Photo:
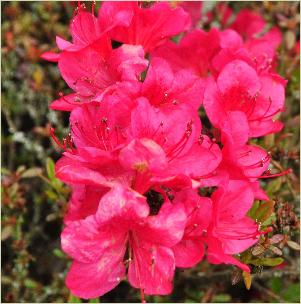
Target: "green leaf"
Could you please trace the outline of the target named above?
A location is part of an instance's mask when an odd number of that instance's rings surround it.
[[[65,255],[61,250],[57,248],[53,250],[53,254],[59,258],[63,259],[67,257]]]
[[[212,302],[217,303],[224,303],[231,302],[231,296],[228,294],[218,294],[214,296],[213,295]]]
[[[30,288],[28,289],[33,289],[37,287],[37,283],[34,281],[30,279],[25,279],[24,283],[25,287]]]
[[[272,214],[274,211],[274,206],[275,202],[273,201],[263,201],[256,210],[255,214],[254,215],[257,220],[262,223],[266,221]]]
[[[272,277],[269,282],[269,286],[270,285],[272,290],[276,293],[279,294],[282,289],[282,282],[280,278],[278,277]]]
[[[27,170],[22,173],[21,177],[24,178],[31,178],[36,177],[42,174],[42,169],[40,168],[31,168]]]
[[[55,178],[55,165],[52,159],[48,157],[46,160],[46,166],[47,174],[50,180],[54,180]]]
[[[90,298],[89,303],[100,303],[100,302],[99,298],[94,298],[96,299],[91,299]]]
[[[294,283],[296,284],[291,284],[285,291],[283,295],[284,299],[288,302],[295,303],[300,303],[300,283]]]
[[[68,301],[68,303],[82,303],[81,299],[79,298],[78,298],[70,293]]]
[[[279,265],[284,262],[283,258],[260,258],[262,259],[251,260],[250,263],[256,266],[275,266]]]

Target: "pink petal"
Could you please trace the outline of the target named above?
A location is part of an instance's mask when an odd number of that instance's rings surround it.
[[[63,181],[67,183],[74,184],[96,185],[100,185],[110,187],[114,184],[109,182],[104,176],[97,172],[88,168],[77,162],[71,159],[66,157],[62,157],[56,164],[55,171],[56,169],[56,177]]]
[[[122,186],[123,185],[116,184],[108,193],[103,196],[100,202],[98,210],[96,214],[97,221],[100,223],[109,223],[113,219],[121,225],[125,225],[125,229],[129,227],[138,220],[144,219],[148,216],[149,212],[149,207],[146,201],[145,197],[136,192],[131,189],[128,189]]]
[[[234,60],[227,64],[219,75],[217,79],[217,85],[223,94],[228,90],[233,87],[237,87],[238,86],[245,89],[252,96],[258,92],[260,88],[260,83],[256,72],[253,68],[243,61],[239,60]]]
[[[83,263],[93,263],[99,260],[106,252],[108,250],[119,245],[118,250],[122,250],[123,247],[125,247],[127,232],[120,229],[114,229],[109,225],[100,225],[94,215],[92,215],[82,220],[70,222],[67,225],[64,229],[61,236],[61,241],[62,249],[70,256],[77,261]]]
[[[204,256],[205,251],[204,248],[204,241],[196,237],[192,238],[188,238],[184,237],[182,241],[173,247],[174,254],[175,256],[175,262],[177,267],[185,268],[189,268],[194,266],[202,260]]]
[[[120,47],[112,51],[112,55],[110,59],[109,64],[113,70],[115,69],[121,75],[120,77],[122,81],[131,80],[137,80],[138,76],[147,68],[148,62],[144,57],[144,52],[142,46],[127,45],[125,44]]]
[[[180,70],[174,73],[166,60],[155,56],[151,61],[146,78],[142,86],[142,94],[149,99],[150,103],[155,106],[163,108],[167,111],[174,110],[178,103],[185,103],[190,105],[197,110],[200,106],[202,102],[205,82],[194,75],[187,69]]]
[[[67,41],[59,36],[56,36],[56,43],[59,49],[63,51],[63,50],[68,49],[68,48],[73,46],[73,44],[68,41]]]
[[[75,296],[86,299],[95,298],[101,296],[116,287],[125,275],[125,267],[122,260],[125,253],[125,247],[114,246],[113,248],[108,249],[98,261],[94,263],[82,263],[75,261],[72,264],[66,278],[66,285]]]
[[[246,145],[244,149],[240,150],[239,153],[244,156],[243,157],[239,157],[238,162],[239,165],[243,167],[244,172],[245,176],[250,177],[248,178],[256,177],[254,178],[261,176],[263,172],[267,170],[270,162],[268,156],[267,151],[257,146],[253,145]]]
[[[198,143],[194,144],[191,148],[186,154],[177,156],[170,162],[170,166],[167,172],[170,174],[178,174],[182,173],[195,178],[204,176],[210,173],[216,169],[219,164],[221,160],[221,153],[219,147],[215,143],[210,143],[209,139],[203,136],[203,142],[201,145]]]
[[[66,95],[52,102],[49,107],[54,110],[63,111],[71,111],[76,107],[80,105],[80,103],[76,101],[78,98],[77,94],[73,93],[72,94]]]
[[[241,219],[234,222],[228,223],[220,223],[214,231],[218,237],[221,242],[223,242],[223,249],[225,254],[235,254],[240,253],[252,246],[259,241],[258,226],[255,221],[247,217]]]
[[[206,113],[212,124],[216,127],[220,127],[223,121],[225,120],[226,116],[225,110],[222,105],[221,100],[220,92],[218,90],[217,85],[213,79],[214,78],[209,78],[207,81],[204,94],[204,102],[203,102]]]
[[[174,245],[180,241],[183,235],[186,222],[186,215],[184,210],[184,206],[181,204],[174,205],[167,201],[162,205],[158,215],[149,216],[146,220],[145,224],[137,228],[136,233],[139,239],[154,244],[170,247]]]
[[[60,54],[59,67],[62,76],[70,88],[84,96],[88,96],[96,94],[100,90],[104,90],[115,83],[116,74],[112,74],[106,67],[111,47],[105,35],[98,44],[96,50],[92,45],[75,52],[69,52],[65,51]]]
[[[229,144],[233,145],[233,149],[235,150],[242,146],[244,146],[248,140],[249,136],[249,127],[247,118],[244,112],[238,111],[232,111],[227,113],[224,121],[221,128],[222,134],[222,143],[225,144]]]
[[[42,59],[52,62],[58,62],[60,58],[60,54],[59,54],[52,52],[44,52],[41,56]]]
[[[212,194],[212,198],[214,209],[214,214],[216,214],[218,221],[234,221],[243,217],[251,207],[254,200],[254,196],[253,192],[248,183],[240,180],[230,180],[227,187],[225,189],[219,188]]]
[[[187,13],[186,14],[182,8],[171,9],[168,3],[157,3],[148,8],[141,8],[137,7],[133,8],[131,3],[129,3],[130,8],[129,9],[133,11],[134,15],[132,21],[129,26],[117,26],[109,33],[113,39],[127,44],[142,45],[145,51],[148,52],[164,42],[166,38],[176,35],[185,30],[189,29],[190,25],[190,19]]]
[[[217,239],[211,238],[206,242],[208,243],[207,258],[208,262],[212,264],[221,264],[221,263],[234,265],[242,269],[242,270],[250,273],[250,271],[249,267],[245,264],[241,263],[241,262],[230,255],[226,255],[223,251],[221,244]]]
[[[68,203],[68,207],[67,212],[64,217],[64,223],[67,224],[72,221],[77,220],[83,219],[90,215],[95,214],[97,210],[101,198],[108,190],[108,188],[91,186],[80,185],[76,185],[72,187],[72,194],[70,199]]]
[[[130,24],[134,15],[134,12],[137,7],[137,3],[133,2],[114,2],[106,1],[102,3],[102,4],[98,14],[98,20],[102,31],[107,31],[111,30],[118,25],[128,27]]]
[[[146,242],[139,242],[139,245],[132,242],[134,256],[132,261],[129,266],[128,273],[128,278],[130,283],[133,287],[143,289],[145,293],[151,295],[151,294],[162,295],[170,294],[172,290],[172,284],[175,267],[174,255],[171,249],[161,246],[155,246]]]
[[[268,120],[266,121],[253,121],[249,123],[250,129],[250,137],[259,137],[265,135],[279,132],[283,129],[284,125],[283,123],[279,121]]]
[[[230,26],[246,38],[248,39],[252,38],[256,34],[262,31],[265,27],[266,23],[262,16],[248,9],[242,9],[237,15],[236,19],[232,25]]]
[[[125,169],[131,170],[135,170],[140,173],[147,171],[156,172],[164,169],[167,165],[165,154],[161,147],[155,142],[146,138],[139,139],[141,140],[136,139],[132,140],[127,146],[120,151],[119,158],[120,162]]]
[[[100,37],[100,30],[99,25],[95,16],[88,12],[84,11],[80,11],[73,19],[71,23],[70,28],[71,34],[73,39],[73,43],[79,45],[86,46],[92,43],[97,39]]]

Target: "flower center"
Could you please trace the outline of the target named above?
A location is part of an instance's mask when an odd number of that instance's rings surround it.
[[[158,214],[160,209],[164,202],[164,198],[163,195],[156,191],[151,189],[143,195],[146,196],[148,205],[149,205],[150,209],[150,215],[156,215]]]

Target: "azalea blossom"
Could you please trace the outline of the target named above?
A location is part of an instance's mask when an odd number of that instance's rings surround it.
[[[140,288],[142,293],[151,294],[167,294],[171,292],[175,265],[175,260],[172,248],[182,237],[186,220],[186,216],[183,206],[179,205],[175,206],[166,200],[157,215],[149,215],[153,208],[148,205],[146,198],[129,189],[116,185],[112,190],[103,196],[99,203],[96,213],[82,220],[69,222],[62,233],[62,249],[74,259],[66,280],[67,285],[75,295],[86,299],[100,296],[117,286],[125,276],[126,266],[128,266],[128,277],[132,286]],[[124,257],[128,253],[127,259]]]
[[[284,109],[286,81],[277,72],[277,60],[276,51],[281,42],[280,29],[273,27],[264,32],[266,22],[260,15],[249,10],[241,10],[235,18],[231,8],[223,3],[217,4],[216,9],[220,16],[221,29],[212,27],[209,31],[198,28],[202,23],[202,3],[169,3],[113,2],[107,1],[102,3],[98,13],[87,11],[80,3],[70,24],[71,42],[56,36],[59,53],[46,52],[41,57],[57,64],[60,74],[72,92],[67,95],[59,92],[59,98],[50,104],[50,109],[70,112],[70,133],[60,141],[57,137],[54,128],[49,129],[53,140],[64,152],[55,167],[56,177],[69,185],[72,191],[67,207],[61,239],[62,249],[73,260],[66,279],[66,285],[75,296],[86,299],[102,296],[127,278],[132,287],[140,289],[142,302],[145,295],[165,295],[172,292],[173,279],[176,268],[192,268],[206,259],[210,264],[230,264],[250,273],[250,267],[238,256],[260,241],[260,235],[271,232],[271,228],[261,229],[260,223],[246,215],[256,200],[269,200],[260,183],[261,179],[287,174],[289,170],[276,174],[269,174],[272,153],[250,141],[255,138],[278,132],[284,127],[279,118]],[[214,13],[206,12],[207,26],[211,21]]]

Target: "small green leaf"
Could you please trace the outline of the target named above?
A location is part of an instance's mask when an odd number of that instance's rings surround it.
[[[42,172],[42,169],[40,168],[31,168],[27,170],[22,173],[21,177],[24,178],[30,178],[39,176]]]
[[[99,298],[94,298],[96,299],[91,299],[90,298],[89,303],[100,303]]]
[[[46,160],[46,166],[47,174],[50,180],[56,179],[55,178],[55,165],[52,159],[48,157]]]
[[[25,279],[24,283],[25,287],[30,288],[28,289],[33,289],[37,287],[37,283],[34,281],[30,279]]]
[[[260,204],[255,213],[255,219],[262,223],[268,219],[272,214],[274,211],[274,206],[275,202],[273,201],[265,201]]]
[[[284,262],[283,258],[260,258],[262,259],[251,260],[250,263],[256,266],[275,266],[279,265]]]
[[[228,294],[218,294],[214,296],[213,295],[212,302],[217,303],[224,303],[231,302],[231,296]]]
[[[61,250],[57,248],[53,250],[53,254],[59,258],[63,259],[67,257],[65,255]]]
[[[293,241],[289,240],[290,241],[287,241],[288,246],[292,249],[298,251],[300,250],[300,245],[297,243]]]
[[[296,284],[291,284],[286,290],[283,295],[284,299],[288,302],[295,303],[300,303],[300,283],[294,283]]]
[[[78,298],[70,293],[68,301],[68,303],[82,303],[81,299],[79,298]]]

